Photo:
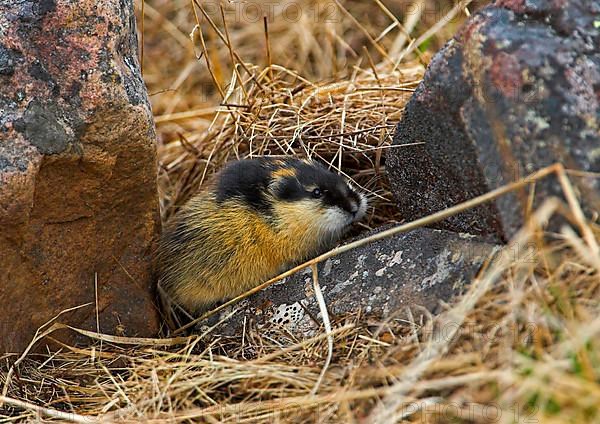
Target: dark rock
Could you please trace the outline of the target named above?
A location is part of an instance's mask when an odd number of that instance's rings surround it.
[[[10,76],[13,74],[19,60],[21,56],[19,52],[13,49],[10,49],[1,44],[0,45],[0,75]]]
[[[151,276],[150,254],[153,240],[159,229],[157,192],[155,135],[150,107],[137,60],[137,41],[132,1],[44,0],[40,1],[0,1],[0,26],[2,34],[0,58],[0,303],[3,308],[0,320],[0,353],[25,349],[39,327],[64,310],[86,304],[90,305],[62,315],[60,321],[88,329],[96,329],[96,304],[98,308],[100,330],[110,334],[152,336],[158,333],[159,321],[154,301],[154,283]],[[62,334],[63,341],[76,342],[72,335]]]
[[[471,17],[465,26],[433,59],[423,81],[409,102],[394,138],[394,144],[421,142],[426,144],[388,150],[386,167],[399,206],[408,221],[446,208],[523,177],[543,167],[560,161],[568,168],[593,172],[600,172],[600,30],[598,22],[600,3],[582,0],[565,2],[505,0],[483,9]],[[522,225],[527,208],[530,186],[490,204],[473,209],[444,221],[435,227],[507,240]],[[600,179],[589,176],[572,177],[581,201],[590,217],[600,210]],[[549,196],[562,194],[556,179],[547,179],[535,185],[535,205]]]
[[[479,240],[476,236],[431,229],[418,229],[409,233],[396,235],[350,251],[319,264],[319,282],[330,314],[342,314],[359,310],[376,319],[382,319],[398,312],[402,315],[409,309],[419,315],[419,306],[435,312],[441,300],[446,302],[461,292],[477,273],[485,259],[494,252],[496,246]],[[321,325],[319,309],[314,295],[311,269],[307,268],[233,306],[241,309],[219,329],[219,334],[238,334],[245,323],[262,331],[278,325],[284,325],[296,334],[308,336]],[[220,312],[219,317],[211,319],[213,324],[233,312],[231,307]]]
[[[14,126],[15,130],[25,133],[25,138],[43,154],[56,154],[64,152],[72,141],[73,135],[68,134],[64,124],[58,115],[60,108],[48,101],[44,104],[35,98],[29,104],[22,118],[15,121]]]

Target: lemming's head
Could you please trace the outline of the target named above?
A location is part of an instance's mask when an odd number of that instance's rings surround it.
[[[328,170],[318,162],[289,158],[262,158],[233,162],[223,170],[218,180],[216,189],[217,201],[235,198],[262,213],[279,221],[281,225],[302,226],[320,236],[331,239],[337,239],[352,223],[361,219],[365,215],[367,203],[365,196],[352,187],[345,178]]]

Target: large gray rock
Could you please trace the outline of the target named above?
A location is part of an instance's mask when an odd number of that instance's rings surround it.
[[[319,280],[329,312],[334,315],[362,310],[363,314],[382,319],[398,312],[403,316],[409,308],[418,315],[420,306],[435,312],[441,300],[448,301],[461,292],[477,273],[483,263],[494,251],[496,246],[482,241],[471,235],[431,229],[418,229],[411,232],[384,239],[337,256],[319,265]],[[240,331],[245,323],[264,331],[281,324],[297,334],[308,336],[321,325],[319,309],[313,292],[312,273],[309,268],[268,288],[233,306],[240,309],[220,330],[224,334],[233,334]],[[226,307],[212,323],[225,317],[233,311]]]
[[[159,228],[157,191],[155,134],[151,111],[137,60],[137,41],[132,0],[44,0],[40,1],[0,1],[0,306],[0,353],[24,350],[40,326],[64,310],[82,305],[86,306],[62,315],[60,320],[76,326],[116,334],[152,336],[158,332],[159,321],[154,299],[150,255],[153,239]]]
[[[600,10],[600,1],[573,0],[566,2],[507,0],[497,2],[472,16],[464,27],[433,59],[422,82],[409,102],[394,138],[394,144],[425,143],[421,145],[388,150],[386,168],[401,212],[408,221],[446,208],[528,175],[534,171],[559,161],[569,168],[592,172],[600,172]],[[442,222],[436,227],[508,240],[523,223],[528,203],[529,187],[495,202],[472,209]],[[581,201],[590,217],[600,210],[600,179],[589,176],[572,177]],[[536,205],[545,197],[562,194],[556,179],[548,179],[535,186]]]

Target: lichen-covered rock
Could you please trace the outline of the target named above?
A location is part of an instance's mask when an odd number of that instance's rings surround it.
[[[150,107],[137,60],[137,41],[132,1],[101,0],[0,1],[0,303],[2,307],[0,322],[0,352],[21,350],[29,343],[37,328],[64,310],[89,303],[89,305],[63,315],[61,321],[96,330],[96,305],[98,310],[100,331],[150,337],[158,331],[158,316],[154,306],[149,256],[153,238],[158,229],[158,208],[156,184],[155,136]]]
[[[376,319],[383,319],[398,312],[402,317],[409,308],[418,317],[420,306],[435,312],[441,300],[446,302],[461,292],[477,273],[484,261],[491,256],[497,246],[482,241],[471,235],[431,229],[418,229],[409,233],[396,235],[350,251],[319,264],[319,281],[329,312],[333,315],[359,311]],[[240,309],[219,330],[221,335],[239,333],[244,324],[264,331],[282,324],[295,334],[309,336],[321,325],[319,309],[314,294],[311,269],[308,268],[264,290],[233,306]],[[212,324],[232,313],[231,307],[221,311],[218,318],[213,318]]]
[[[395,135],[395,144],[425,142],[421,145],[388,150],[386,168],[401,211],[410,220],[438,211],[530,174],[536,170],[560,161],[568,168],[596,172],[600,171],[600,4],[596,1],[574,0],[567,2],[504,0],[482,10],[470,18],[466,25],[433,59],[423,81],[409,102]],[[492,203],[476,208],[442,222],[438,228],[493,236],[501,240],[509,239],[522,224],[528,201],[529,187]],[[589,176],[573,176],[580,199],[590,216],[600,210],[600,179]],[[562,193],[557,182],[551,179],[536,184],[535,190],[537,205],[542,198]]]

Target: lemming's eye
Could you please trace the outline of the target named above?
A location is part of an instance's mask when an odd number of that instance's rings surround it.
[[[322,195],[322,193],[320,189],[319,188],[315,188],[312,192],[312,196],[315,198],[320,198]]]

